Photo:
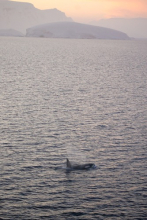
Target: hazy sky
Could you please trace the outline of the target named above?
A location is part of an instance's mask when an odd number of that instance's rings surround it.
[[[43,9],[47,9],[56,8],[64,12],[67,16],[72,17],[75,21],[88,22],[86,21],[99,20],[100,18],[121,17],[128,17],[126,18],[135,17],[147,17],[147,0],[26,0],[27,3],[28,2],[32,3],[36,8]],[[25,0],[20,0],[18,1],[24,2]]]

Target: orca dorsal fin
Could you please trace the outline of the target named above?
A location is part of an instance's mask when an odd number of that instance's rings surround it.
[[[70,161],[69,162],[68,157],[66,163],[67,168],[71,168],[72,167]]]

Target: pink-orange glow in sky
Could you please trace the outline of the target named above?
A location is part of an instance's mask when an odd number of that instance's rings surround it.
[[[133,18],[136,17],[147,17],[147,0],[18,0],[21,2],[28,2],[33,4],[36,8],[43,9],[47,9],[56,8],[61,11],[65,12],[66,16],[71,17],[72,17],[74,21],[85,22],[91,21],[94,20],[98,20],[102,18],[119,17]]]

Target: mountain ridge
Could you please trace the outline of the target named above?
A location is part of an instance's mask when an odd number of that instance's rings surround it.
[[[112,29],[94,26],[93,25],[83,24],[75,22],[53,22],[55,23],[51,23],[40,25],[35,26],[28,29],[27,28],[26,35],[28,37],[36,37],[55,38],[65,38],[84,39],[117,39],[126,40],[131,39],[125,33],[118,31]]]
[[[147,38],[147,29],[144,27],[147,27],[147,18],[111,18],[107,19],[102,19],[98,21],[93,21],[89,23],[91,24],[104,27],[110,28],[124,32],[130,37],[137,38]]]
[[[64,21],[72,21],[72,18],[66,16],[64,12],[62,12],[55,8],[53,9],[42,10],[35,8],[33,4],[25,2],[21,2],[11,1],[6,0],[4,1],[0,1],[0,29],[14,29],[23,33],[24,34],[26,33],[26,29],[33,26],[40,24],[53,22]]]

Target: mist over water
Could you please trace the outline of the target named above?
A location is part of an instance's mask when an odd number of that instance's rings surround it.
[[[85,219],[146,219],[147,213],[146,207],[147,193],[147,154],[146,150],[147,142],[147,56],[147,41],[123,41],[54,39],[0,38],[0,45],[0,158],[1,168],[0,191],[0,218],[5,219]],[[65,165],[66,158],[77,163],[93,162],[98,167],[94,170],[66,172],[62,169],[55,169]]]

